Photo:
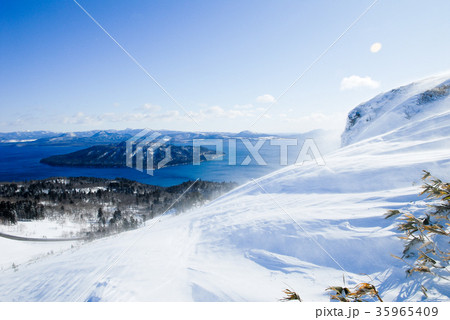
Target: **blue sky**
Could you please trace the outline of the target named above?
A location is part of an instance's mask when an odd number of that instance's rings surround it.
[[[273,104],[268,113],[252,126],[255,120],[374,0],[260,1],[141,1],[81,0],[77,1],[184,107],[177,106],[72,0],[44,1],[1,0],[0,5],[0,131],[48,130],[63,131],[79,131],[93,129],[147,128],[204,131],[302,132],[318,128],[343,129],[346,113],[355,106],[379,93],[400,85],[450,69],[450,18],[450,2],[445,0],[381,0],[283,96]],[[370,51],[373,43],[381,43],[381,49],[376,52]],[[185,109],[197,123],[185,115]]]

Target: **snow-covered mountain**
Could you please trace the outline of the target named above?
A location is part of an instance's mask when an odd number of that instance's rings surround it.
[[[448,108],[450,88],[450,72],[432,77],[400,87],[379,95],[367,102],[361,104],[352,110],[348,116],[346,128],[342,136],[342,147],[346,145],[388,132],[408,123],[418,118],[422,118]]]
[[[421,300],[420,284],[415,277],[406,277],[403,264],[389,254],[401,255],[403,247],[391,222],[382,216],[389,209],[400,209],[420,212],[426,209],[426,202],[419,198],[421,171],[425,169],[446,180],[450,180],[450,103],[446,80],[441,77],[418,82],[381,95],[350,112],[348,125],[342,138],[344,147],[324,157],[325,166],[310,161],[301,166],[291,166],[241,186],[206,206],[178,216],[171,214],[150,222],[143,228],[85,244],[16,268],[2,271],[0,278],[0,300],[53,301],[275,301],[283,296],[282,289],[289,288],[296,290],[305,301],[328,301],[329,297],[325,290],[329,285],[343,285],[343,274],[348,287],[360,282],[372,281],[385,301],[400,301]],[[433,301],[449,300],[450,288],[445,279],[427,282],[429,299]],[[0,247],[10,247],[12,264],[15,258],[12,246],[16,246],[18,256],[24,244],[0,238]]]

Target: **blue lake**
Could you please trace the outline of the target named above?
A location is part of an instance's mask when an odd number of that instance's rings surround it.
[[[267,141],[259,151],[267,165],[258,165],[245,146],[238,140],[236,153],[237,165],[229,165],[227,142],[224,146],[225,156],[221,159],[203,162],[199,165],[187,165],[168,167],[157,170],[151,175],[129,168],[90,168],[54,167],[39,163],[41,159],[52,155],[63,154],[79,150],[86,147],[38,146],[30,146],[0,145],[0,181],[20,181],[42,179],[51,177],[70,176],[82,176],[106,178],[113,179],[119,177],[130,179],[144,183],[165,186],[169,186],[196,179],[215,181],[233,181],[241,184],[253,178],[257,178],[283,167],[280,163],[280,147],[272,146]],[[301,146],[289,146],[288,163],[294,163]],[[247,165],[240,165],[248,155],[253,160]]]

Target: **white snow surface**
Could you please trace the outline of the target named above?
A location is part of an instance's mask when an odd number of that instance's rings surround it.
[[[90,224],[86,222],[75,222],[68,219],[43,219],[45,220],[23,221],[19,221],[14,225],[0,225],[0,232],[12,235],[31,238],[65,238],[76,237],[79,232],[90,227]]]
[[[32,263],[23,263],[16,271],[9,269],[0,273],[0,300],[5,301],[276,301],[283,297],[282,289],[288,288],[297,291],[304,301],[329,301],[329,296],[325,290],[329,285],[343,285],[343,275],[347,286],[369,281],[376,285],[385,301],[415,301],[423,299],[418,276],[406,278],[404,264],[389,254],[401,255],[403,247],[392,221],[384,219],[383,214],[389,209],[400,209],[420,212],[426,209],[426,202],[419,196],[422,170],[426,169],[442,179],[450,180],[450,104],[447,96],[415,106],[415,114],[408,119],[392,118],[408,100],[424,91],[437,86],[445,80],[429,85],[430,80],[410,85],[422,90],[410,90],[399,98],[391,98],[391,93],[377,97],[378,110],[389,110],[373,117],[366,129],[361,125],[345,134],[346,146],[324,157],[326,166],[318,166],[313,160],[302,166],[290,166],[242,186],[201,208],[178,215],[171,214],[148,222],[143,228],[87,243],[57,255],[51,255]],[[450,291],[447,280],[427,280],[429,301],[449,301]],[[15,246],[15,241],[0,238],[0,248]]]

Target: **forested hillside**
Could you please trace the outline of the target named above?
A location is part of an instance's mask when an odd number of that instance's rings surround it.
[[[217,197],[236,186],[232,183],[222,183],[203,181],[199,180],[192,185],[193,181],[189,181],[172,187],[163,187],[144,184],[122,178],[113,180],[96,178],[78,177],[74,178],[55,178],[19,183],[0,183],[0,222],[4,224],[14,224],[18,221],[25,220],[69,218],[74,221],[85,222],[91,222],[91,228],[90,233],[134,228],[144,221],[155,217],[165,212],[168,208],[177,213],[202,204]],[[180,197],[189,187],[193,185],[184,195]]]

